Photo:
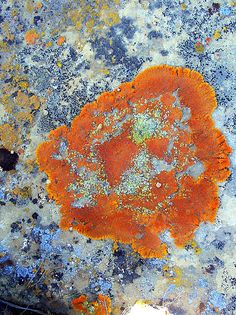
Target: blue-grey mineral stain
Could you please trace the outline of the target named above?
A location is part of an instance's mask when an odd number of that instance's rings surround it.
[[[129,307],[139,300],[152,301],[157,305],[167,305],[170,313],[177,315],[192,314],[236,314],[236,259],[235,255],[236,163],[235,147],[236,141],[236,65],[235,58],[236,46],[235,19],[236,5],[235,1],[171,1],[167,0],[143,1],[62,1],[13,1],[1,1],[0,16],[1,83],[0,108],[0,265],[0,313],[7,309],[10,314],[30,314],[36,310],[42,313],[59,314],[71,314],[71,299],[84,294],[94,301],[99,293],[110,297],[117,314],[127,314]],[[187,67],[199,71],[214,88],[219,106],[214,113],[216,124],[223,132],[233,150],[231,157],[231,175],[227,183],[222,183],[220,187],[221,204],[215,224],[203,223],[196,233],[194,242],[183,249],[177,249],[168,233],[162,236],[170,249],[166,259],[143,259],[127,245],[118,244],[115,250],[112,241],[94,241],[72,231],[62,231],[59,226],[59,206],[49,199],[45,189],[48,179],[39,171],[35,162],[35,149],[40,142],[44,141],[48,132],[63,124],[69,125],[85,104],[92,101],[103,92],[117,88],[121,82],[132,80],[139,71],[150,65],[167,64]],[[25,93],[28,99],[19,99],[19,93]],[[36,36],[34,40],[27,38],[26,33]],[[58,40],[61,36],[64,40],[61,45]],[[40,106],[34,105],[37,97]]]

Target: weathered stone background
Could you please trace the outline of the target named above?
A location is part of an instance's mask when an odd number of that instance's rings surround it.
[[[72,299],[82,293],[94,298],[99,292],[111,297],[115,314],[125,313],[138,300],[148,300],[155,304],[166,305],[174,315],[193,314],[236,314],[236,261],[235,257],[236,199],[236,111],[236,35],[235,25],[236,1],[214,1],[199,0],[185,1],[165,0],[141,1],[97,0],[45,0],[41,1],[19,0],[0,0],[0,77],[1,83],[0,116],[1,121],[0,130],[1,146],[20,155],[14,171],[0,171],[0,295],[2,300],[53,314],[67,314],[71,312],[70,305]],[[63,124],[68,125],[86,103],[95,99],[101,92],[117,88],[121,82],[130,81],[141,69],[158,64],[185,66],[200,72],[216,91],[218,107],[213,114],[217,127],[221,129],[233,151],[231,155],[231,175],[227,182],[220,185],[221,206],[215,224],[202,224],[196,233],[194,242],[184,249],[177,249],[168,234],[164,235],[170,249],[169,259],[142,259],[128,246],[120,244],[117,252],[113,252],[113,241],[93,241],[75,232],[61,231],[58,225],[60,219],[59,208],[53,201],[49,200],[45,188],[47,176],[39,172],[35,160],[35,150],[38,144],[45,140],[49,131]],[[3,301],[1,305],[2,312],[7,308]]]

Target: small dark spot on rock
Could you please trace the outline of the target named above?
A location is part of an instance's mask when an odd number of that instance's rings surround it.
[[[154,31],[149,32],[148,37],[150,39],[157,38],[155,39],[159,38],[162,38],[163,36],[161,32],[157,31],[156,31],[152,30]]]
[[[69,50],[71,58],[74,62],[75,61],[77,60],[77,54],[75,50],[75,48],[74,50],[71,46]]]
[[[21,285],[25,283],[25,282],[28,280],[22,277],[19,277],[18,279],[18,283]]]
[[[37,204],[38,201],[35,197],[32,201],[33,204]]]
[[[91,243],[91,239],[89,239],[88,238],[87,243]]]
[[[220,3],[213,3],[212,5],[213,9],[217,11],[217,9],[218,11],[220,7]]]
[[[10,198],[9,201],[13,203],[15,206],[17,201],[15,198],[14,198]]]
[[[15,221],[17,222],[13,222],[11,225],[11,231],[12,233],[20,231],[22,228],[22,226],[21,226],[19,221]]]
[[[234,277],[230,279],[232,286],[236,286],[236,278]]]
[[[11,96],[11,97],[16,98],[18,93],[17,91],[16,91],[12,93]]]
[[[42,20],[43,19],[39,16],[35,16],[34,19],[34,23],[37,27],[39,21],[40,23]]]
[[[54,278],[59,281],[62,279],[63,275],[63,273],[61,272],[58,272],[54,273]]]
[[[217,12],[220,8],[220,3],[213,3],[211,8],[208,9],[210,15],[211,13],[211,15]]]
[[[12,77],[5,79],[5,81],[3,82],[7,83],[11,83],[13,81],[13,77]]]
[[[0,262],[0,268],[3,268],[7,266],[13,266],[14,264],[14,262],[10,259],[8,258],[2,262]]]
[[[48,290],[48,286],[44,283],[42,284],[40,284],[39,287],[42,292],[47,292]]]
[[[199,311],[202,312],[205,310],[205,304],[202,302],[200,302],[199,307]]]
[[[224,248],[225,244],[225,242],[220,240],[214,240],[212,243],[217,249],[222,250]]]
[[[2,171],[7,171],[14,170],[17,162],[18,160],[18,154],[14,152],[12,153],[8,150],[4,148],[1,148],[0,151],[0,167],[4,170]]]
[[[211,264],[207,267],[205,268],[207,269],[205,269],[207,273],[213,274],[215,270],[215,266]]]
[[[57,292],[59,292],[59,287],[57,283],[52,283],[51,285],[52,289],[56,291]]]
[[[37,220],[37,219],[39,215],[35,212],[35,213],[32,214],[32,218],[36,220]]]
[[[55,231],[60,227],[54,222],[52,223],[47,227],[52,231]]]
[[[116,257],[125,257],[125,252],[122,250],[119,249],[115,251],[113,255]]]
[[[170,53],[166,50],[161,50],[160,52],[162,56],[166,56]]]

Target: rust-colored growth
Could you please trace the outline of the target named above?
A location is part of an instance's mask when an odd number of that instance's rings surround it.
[[[40,37],[40,36],[33,28],[32,30],[28,30],[25,34],[25,40],[28,45],[35,45],[37,41]]]
[[[62,46],[65,41],[65,37],[64,36],[60,36],[57,41],[57,45],[60,46]]]
[[[183,246],[194,237],[194,233],[201,222],[214,221],[219,204],[217,183],[226,180],[230,173],[229,169],[230,163],[228,156],[231,150],[220,130],[216,129],[211,116],[217,105],[214,91],[198,72],[188,69],[163,65],[150,68],[142,72],[131,82],[122,84],[116,91],[103,93],[95,102],[85,105],[81,112],[72,122],[71,128],[63,126],[50,132],[48,141],[41,144],[37,150],[37,159],[40,170],[46,172],[50,181],[47,187],[49,194],[61,207],[62,218],[61,227],[65,229],[72,228],[89,237],[96,239],[110,239],[132,245],[133,249],[144,257],[162,257],[167,254],[167,245],[160,240],[159,234],[168,229],[177,246]]]
[[[111,314],[111,301],[109,297],[98,294],[98,296],[97,301],[90,302],[89,303],[87,298],[85,295],[81,295],[80,297],[73,299],[72,304],[73,309],[81,314],[88,315],[107,315]]]

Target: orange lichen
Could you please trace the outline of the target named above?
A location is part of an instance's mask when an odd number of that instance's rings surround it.
[[[57,41],[57,45],[60,46],[65,42],[65,37],[64,36],[60,36]]]
[[[80,312],[80,314],[89,315],[107,315],[111,314],[111,301],[109,297],[98,294],[98,298],[97,301],[90,302],[89,303],[87,298],[85,295],[81,295],[80,297],[73,299],[72,304],[73,309],[76,311]]]
[[[163,65],[150,68],[140,73],[132,82],[122,84],[116,91],[103,93],[95,102],[85,105],[80,114],[72,121],[71,128],[63,126],[50,132],[48,141],[41,144],[37,150],[37,161],[41,170],[48,174],[50,182],[47,187],[49,195],[61,206],[62,219],[60,224],[63,229],[72,228],[89,237],[96,239],[110,238],[117,242],[121,242],[132,245],[133,249],[145,257],[162,257],[167,254],[167,246],[158,236],[168,229],[177,246],[184,246],[194,237],[194,233],[201,222],[214,221],[219,204],[217,183],[226,180],[230,173],[229,168],[230,164],[228,156],[231,150],[221,132],[215,128],[211,115],[217,105],[214,91],[198,72],[188,69]]]
[[[40,37],[38,33],[36,33],[36,31],[32,29],[32,30],[27,31],[25,34],[25,40],[28,45],[34,45],[36,42]]]

